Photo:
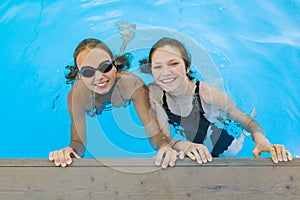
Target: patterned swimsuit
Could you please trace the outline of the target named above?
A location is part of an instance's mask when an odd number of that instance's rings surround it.
[[[95,104],[95,97],[94,92],[92,92],[93,104],[93,109],[91,110],[86,111],[86,114],[91,117],[93,117],[97,115],[99,115],[103,112],[101,111],[107,111],[112,109],[112,103],[110,102],[104,102],[102,105],[102,109],[97,108],[97,106]],[[122,100],[122,106],[126,107],[130,104],[131,100],[132,99],[127,99],[123,97],[122,92],[121,94],[120,89],[117,83],[116,85],[117,89],[120,96]]]

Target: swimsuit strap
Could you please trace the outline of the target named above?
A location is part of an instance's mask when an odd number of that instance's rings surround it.
[[[166,91],[164,89],[163,92],[163,107],[164,107],[168,110],[170,111],[167,103],[166,95]],[[194,94],[195,95],[199,96],[199,91],[200,81],[197,81],[196,84],[196,88]],[[202,108],[200,97],[198,98],[199,104],[201,107]],[[194,103],[194,98],[193,101]]]
[[[124,100],[123,96],[117,83],[116,82],[116,86],[118,90],[120,96],[122,100]]]
[[[196,86],[195,93],[198,94],[199,94],[199,87],[200,81],[198,81],[196,82]]]
[[[117,83],[116,82],[116,86],[118,90],[118,92],[122,100],[123,104],[124,107],[128,106],[130,103],[131,99],[128,99],[124,98]]]
[[[100,113],[95,104],[95,95],[94,91],[91,91],[92,99],[92,108],[91,110],[87,110],[86,113],[88,116],[93,117],[97,115],[97,114],[101,114],[101,110]]]
[[[204,109],[203,109],[200,97],[199,91],[200,89],[199,90],[200,86],[200,81],[197,81],[196,83],[196,87],[194,95],[196,95],[196,97],[198,100],[199,105],[199,109],[201,109],[204,114]]]

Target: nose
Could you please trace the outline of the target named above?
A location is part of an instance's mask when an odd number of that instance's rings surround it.
[[[162,72],[164,74],[171,74],[172,72],[171,67],[167,66],[164,66]]]
[[[102,78],[103,74],[103,73],[98,70],[96,70],[95,73],[94,77],[96,80],[100,80]]]

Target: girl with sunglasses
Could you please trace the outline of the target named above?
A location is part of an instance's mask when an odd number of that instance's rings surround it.
[[[68,96],[68,106],[71,119],[71,141],[70,146],[57,151],[50,152],[49,157],[49,161],[54,161],[56,166],[60,166],[64,167],[72,163],[72,157],[78,158],[84,155],[86,143],[86,115],[90,116],[94,116],[101,113],[109,104],[114,107],[127,106],[132,101],[139,117],[144,126],[151,143],[155,148],[159,148],[158,154],[155,161],[156,166],[162,164],[163,168],[174,165],[176,160],[176,151],[172,149],[169,145],[171,138],[165,135],[161,132],[157,123],[155,117],[151,111],[150,105],[148,99],[148,92],[146,87],[140,78],[126,71],[122,70],[129,63],[125,56],[121,56],[114,60],[111,50],[100,40],[89,38],[79,43],[73,55],[74,59],[75,67],[67,76],[70,81],[75,80],[74,84]]]
[[[264,152],[270,152],[273,162],[292,160],[292,155],[285,149],[284,145],[270,143],[265,136],[264,131],[256,121],[238,108],[228,95],[222,91],[208,84],[201,81],[193,81],[190,71],[191,60],[185,47],[177,40],[170,38],[162,38],[154,44],[149,53],[149,65],[143,65],[150,67],[150,70],[156,82],[149,85],[149,96],[152,108],[156,113],[157,120],[161,128],[164,129],[164,133],[169,133],[169,123],[181,128],[186,135],[187,141],[177,141],[173,146],[176,150],[181,151],[186,155],[199,163],[204,163],[212,160],[211,157],[218,157],[230,149],[234,143],[238,145],[236,139],[232,136],[221,126],[216,124],[218,118],[221,123],[220,116],[226,119],[236,121],[241,126],[251,133],[251,135],[256,145],[253,151],[254,156],[258,157]],[[214,119],[210,118],[216,113],[221,113]]]

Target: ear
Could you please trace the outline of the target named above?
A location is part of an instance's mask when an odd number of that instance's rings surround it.
[[[78,71],[77,75],[78,79],[82,79],[81,75]]]
[[[186,73],[187,75],[190,71],[190,67],[189,65],[186,69]]]

